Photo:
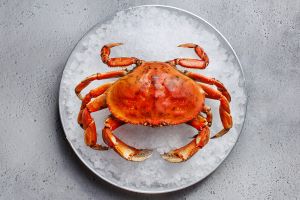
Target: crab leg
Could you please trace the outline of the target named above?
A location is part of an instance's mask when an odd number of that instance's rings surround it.
[[[198,83],[205,92],[207,98],[218,100],[220,101],[220,105],[219,109],[221,121],[223,125],[224,128],[211,138],[217,138],[222,136],[227,133],[232,126],[232,117],[230,113],[230,108],[229,103],[226,97],[219,91],[209,87],[208,85],[202,83]]]
[[[112,131],[125,123],[121,121],[112,116],[110,116],[105,122],[105,126],[102,131],[103,137],[104,142],[110,147],[114,149],[119,155],[127,160],[132,161],[142,161],[150,157],[152,153],[152,151],[147,149],[137,149],[128,145],[115,136]]]
[[[91,100],[93,98],[95,98],[99,96],[105,92],[112,84],[113,83],[107,83],[105,84],[104,84],[100,86],[99,87],[92,90],[87,94],[85,96],[82,100],[82,102],[79,114],[78,115],[78,122],[82,127],[82,114],[83,110],[86,106]]]
[[[199,131],[198,133],[192,141],[186,145],[180,148],[173,150],[172,150],[167,153],[161,155],[164,159],[170,162],[180,162],[185,161],[194,155],[198,150],[202,148],[207,144],[209,140],[210,132],[206,119],[200,115],[199,114],[196,118],[187,123],[195,128]]]
[[[84,136],[85,144],[96,150],[106,150],[109,148],[108,147],[97,144],[97,137],[95,121],[91,115],[91,113],[105,108],[107,107],[106,102],[106,95],[102,95],[97,97],[92,101],[85,105],[87,106],[82,110],[82,119],[81,117],[82,126],[85,131]]]
[[[79,99],[83,99],[82,95],[80,93],[84,88],[88,86],[91,82],[95,80],[99,80],[111,78],[121,77],[126,75],[128,73],[124,70],[119,70],[121,71],[115,71],[104,73],[97,73],[90,76],[86,78],[77,85],[75,89],[75,92]]]
[[[106,64],[110,67],[125,67],[133,64],[137,64],[138,59],[133,57],[125,57],[111,58],[109,57],[110,53],[110,49],[113,47],[118,46],[124,44],[122,43],[111,43],[103,46],[101,50],[101,56],[102,62]]]
[[[183,58],[179,58],[169,61],[168,62],[174,65],[179,65],[183,67],[190,68],[205,69],[209,63],[209,59],[207,55],[203,49],[198,45],[191,43],[185,43],[187,44],[182,44],[177,47],[190,48],[194,48],[195,52],[201,59],[202,60],[197,59]]]
[[[210,78],[200,74],[190,72],[186,72],[185,75],[197,81],[202,82],[207,84],[216,86],[219,91],[226,97],[229,102],[231,101],[231,97],[224,85],[219,81],[213,78]]]

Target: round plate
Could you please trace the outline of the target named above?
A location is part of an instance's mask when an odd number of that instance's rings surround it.
[[[241,66],[233,49],[224,37],[213,27],[203,19],[189,12],[176,8],[164,6],[139,6],[117,13],[104,23],[98,24],[91,29],[78,43],[68,59],[62,78],[60,87],[59,104],[61,119],[67,139],[75,152],[84,164],[99,177],[116,186],[127,190],[144,193],[163,193],[178,190],[189,186],[203,179],[216,169],[227,156],[235,144],[241,131],[245,117],[247,101],[245,87],[245,83]],[[131,162],[125,160],[112,150],[104,151],[96,151],[84,145],[83,130],[77,123],[77,115],[80,108],[81,102],[74,93],[75,86],[86,77],[95,73],[118,70],[118,68],[110,68],[101,62],[99,52],[102,46],[112,42],[124,42],[123,46],[113,48],[111,56],[136,57],[145,60],[165,61],[176,58],[185,57],[198,58],[192,49],[180,48],[176,46],[183,43],[195,43],[202,46],[210,59],[210,65],[204,70],[192,70],[180,67],[177,69],[194,71],[219,80],[227,87],[232,97],[230,105],[234,124],[231,130],[223,137],[210,140],[208,144],[190,159],[182,163],[170,163],[162,159],[159,154],[184,145],[189,142],[196,133],[195,129],[184,124],[173,126],[154,128],[142,126],[124,125],[115,131],[118,137],[130,145],[140,148],[149,148],[154,150],[152,157],[143,162]],[[206,104],[212,107],[214,117],[211,132],[212,136],[222,129],[218,108],[219,108],[219,101],[206,99]],[[101,131],[103,127],[103,122],[110,113],[108,109],[92,113],[97,125],[98,143],[103,143]],[[99,81],[95,81],[84,90],[84,94],[103,83],[117,80],[115,78]]]

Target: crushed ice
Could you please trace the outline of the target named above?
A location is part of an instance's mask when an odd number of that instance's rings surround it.
[[[68,140],[72,143],[82,158],[101,176],[118,185],[137,190],[155,191],[170,190],[191,184],[205,177],[223,161],[234,145],[241,130],[245,114],[246,100],[243,78],[236,58],[224,40],[211,28],[196,18],[181,11],[160,7],[138,7],[133,9],[119,12],[107,23],[97,25],[80,41],[69,59],[64,72],[60,96],[61,100],[60,104],[62,119]],[[80,106],[80,102],[74,92],[75,85],[87,76],[96,73],[117,70],[116,68],[109,68],[99,60],[99,51],[103,45],[112,42],[124,42],[123,46],[116,47],[112,51],[112,56],[133,56],[145,60],[167,61],[174,58],[185,57],[197,58],[195,54],[191,49],[177,48],[180,43],[193,43],[200,44],[206,51],[210,59],[210,65],[204,70],[192,70],[220,80],[225,84],[232,96],[231,108],[234,125],[228,134],[221,138],[212,140],[201,150],[187,162],[176,164],[168,163],[158,155],[171,149],[179,147],[189,142],[196,131],[191,127],[184,125],[156,128],[128,125],[123,126],[116,130],[116,134],[129,144],[139,148],[146,148],[155,149],[152,157],[145,161],[140,163],[126,161],[111,150],[104,152],[95,151],[85,146],[83,138],[83,130],[76,124],[77,116]],[[218,111],[219,102],[206,99],[206,104],[212,107],[214,118],[210,133],[214,134],[222,128]],[[97,125],[98,141],[102,144],[101,131],[104,119],[110,114],[107,109],[93,114]],[[88,91],[96,86],[116,79],[93,82],[84,92]]]

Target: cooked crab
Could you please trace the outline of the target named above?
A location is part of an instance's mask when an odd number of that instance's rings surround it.
[[[79,83],[75,89],[76,94],[82,101],[82,103],[78,117],[78,122],[84,130],[84,138],[86,145],[96,150],[106,150],[111,148],[124,158],[131,161],[142,161],[150,157],[152,151],[147,149],[139,149],[129,146],[112,133],[115,129],[126,123],[153,127],[162,126],[175,125],[185,123],[197,129],[198,133],[191,142],[182,147],[163,154],[162,157],[166,160],[172,162],[181,162],[188,159],[207,144],[210,138],[210,127],[212,123],[212,113],[210,107],[205,104],[205,98],[220,100],[220,105],[219,110],[223,129],[213,136],[214,139],[227,133],[232,126],[232,118],[230,114],[230,95],[222,83],[214,78],[209,78],[202,75],[186,71],[182,72],[177,69],[176,65],[188,68],[205,69],[209,62],[208,57],[202,48],[198,45],[190,43],[180,45],[178,47],[193,48],[200,59],[179,58],[164,62],[150,62],[141,60],[134,57],[125,57],[109,58],[111,48],[123,44],[121,43],[112,43],[104,46],[101,51],[101,60],[110,67],[126,67],[133,64],[136,65],[131,71],[124,70],[93,74]],[[106,119],[104,127],[102,131],[103,140],[109,147],[97,143],[96,123],[90,113],[109,108],[111,115]],[[120,77],[116,82],[104,84],[88,92],[84,97],[80,94],[83,89],[89,85],[92,81],[106,79]],[[209,85],[214,85],[216,89],[211,88]]]

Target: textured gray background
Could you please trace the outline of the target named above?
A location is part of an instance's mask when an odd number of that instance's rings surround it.
[[[300,1],[195,1],[82,1],[19,1],[15,0],[7,1],[0,0],[0,7],[0,128],[0,199],[168,199],[300,199],[300,65]],[[224,34],[235,49],[243,66],[248,86],[249,103],[245,126],[237,144],[228,158],[214,173],[203,181],[185,190],[163,195],[144,195],[127,192],[110,185],[94,176],[76,157],[65,139],[59,118],[58,107],[58,92],[61,75],[68,57],[77,42],[87,30],[95,24],[104,20],[115,12],[129,7],[148,3],[171,5],[188,10],[206,19]]]

